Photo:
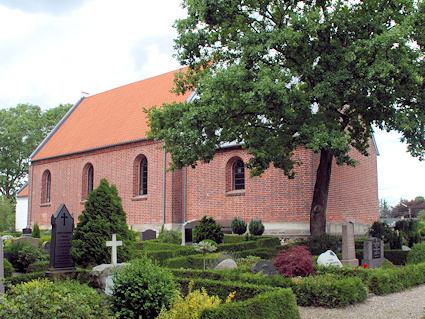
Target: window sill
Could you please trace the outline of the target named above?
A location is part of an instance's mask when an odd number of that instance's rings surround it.
[[[133,201],[143,201],[148,199],[148,195],[137,195],[139,196],[135,196],[130,199]]]
[[[44,203],[40,204],[40,207],[51,207],[51,203],[50,202],[48,203]]]
[[[245,191],[244,189],[242,190],[234,190],[227,192],[226,192],[225,196],[228,197],[241,196],[245,196]]]

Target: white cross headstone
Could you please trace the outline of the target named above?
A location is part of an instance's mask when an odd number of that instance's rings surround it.
[[[117,241],[116,238],[116,234],[112,234],[112,241],[107,241],[105,246],[112,247],[111,259],[111,263],[115,266],[117,265],[117,248],[118,246],[122,246],[122,241]]]

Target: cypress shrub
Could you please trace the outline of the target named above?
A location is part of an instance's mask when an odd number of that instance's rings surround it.
[[[241,235],[245,233],[247,229],[247,223],[242,219],[238,217],[234,217],[234,218],[231,222],[231,228],[233,233],[239,235]]]
[[[262,235],[264,232],[265,228],[263,224],[261,219],[258,219],[256,216],[255,220],[251,220],[249,224],[249,232],[251,235],[258,236]]]
[[[196,244],[206,239],[210,239],[219,244],[223,242],[224,234],[222,230],[222,226],[213,219],[213,217],[208,218],[205,214],[193,231],[193,239]]]
[[[89,194],[85,205],[85,209],[79,217],[79,221],[72,237],[71,244],[71,256],[77,264],[86,267],[91,264],[95,264],[110,263],[111,257],[111,249],[105,245],[106,241],[110,241],[113,234],[117,234],[117,240],[123,241],[123,245],[118,248],[118,262],[130,261],[133,242],[133,238],[132,234],[129,230],[126,221],[126,215],[122,207],[121,200],[115,185],[110,186],[106,179],[102,179],[99,186]]]
[[[31,237],[38,238],[40,238],[40,230],[37,222],[36,222],[33,228],[33,230],[31,234]]]

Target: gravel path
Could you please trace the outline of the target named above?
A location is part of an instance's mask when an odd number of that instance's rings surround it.
[[[402,319],[420,319],[424,318],[425,300],[425,284],[412,289],[383,296],[370,296],[364,303],[355,305],[340,309],[334,309],[307,307],[299,307],[300,314],[302,319],[319,319],[323,318],[338,319],[389,319],[393,318]]]

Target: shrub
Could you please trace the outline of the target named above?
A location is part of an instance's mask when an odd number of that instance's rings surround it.
[[[89,194],[85,203],[85,209],[79,217],[79,221],[72,237],[71,244],[71,256],[76,263],[85,267],[91,264],[95,264],[110,263],[111,257],[111,249],[105,245],[105,241],[110,241],[112,234],[117,234],[117,240],[123,241],[123,245],[118,248],[118,262],[123,262],[130,259],[133,240],[132,234],[129,230],[126,221],[126,215],[121,204],[121,199],[118,195],[115,185],[110,186],[106,179],[102,179],[99,186]]]
[[[324,233],[319,235],[313,235],[309,238],[307,246],[308,250],[310,251],[312,255],[319,255],[327,250],[331,250],[336,253],[340,252],[342,244],[342,237],[337,235],[327,234],[329,233]]]
[[[314,260],[310,253],[305,246],[301,246],[297,247],[291,247],[287,250],[281,250],[280,254],[275,258],[272,261],[276,268],[279,273],[286,277],[292,277],[299,276],[304,277],[315,273],[313,264]]]
[[[114,286],[112,287],[111,306],[119,318],[154,318],[160,313],[162,306],[168,306],[173,298],[177,286],[173,279],[174,277],[169,271],[154,264],[150,259],[144,257],[134,261],[128,266],[118,269],[114,273]]]
[[[156,319],[178,319],[199,318],[200,315],[205,308],[216,308],[221,304],[221,299],[216,296],[208,296],[205,288],[201,288],[201,291],[199,290],[192,291],[193,285],[193,280],[189,285],[189,291],[187,295],[183,298],[179,292],[176,292],[176,296],[171,307],[168,311],[163,308],[159,315]]]
[[[258,219],[256,216],[255,220],[251,220],[249,224],[249,232],[251,235],[258,236],[262,235],[264,232],[265,228],[263,224],[261,219]]]
[[[231,228],[233,233],[236,234],[241,235],[245,233],[247,229],[247,223],[243,220],[237,217],[233,217],[235,218],[231,221]]]
[[[369,234],[371,237],[375,237],[385,241],[386,242],[388,242],[392,232],[390,228],[387,224],[387,223],[379,221],[375,221],[371,226],[369,230]]]
[[[254,256],[250,255],[244,258],[240,258],[236,259],[236,262],[239,268],[246,271],[250,271],[253,265],[259,261],[261,260],[261,258],[257,256]]]
[[[0,317],[21,319],[32,318],[46,318],[50,319],[57,318],[109,318],[107,310],[104,305],[104,300],[96,291],[86,285],[82,285],[74,281],[57,282],[53,283],[45,279],[40,279],[11,287],[0,301]]]
[[[408,251],[403,250],[399,249],[401,250],[388,250],[384,251],[384,257],[395,264],[396,265],[402,265],[406,264],[407,257],[408,253]]]
[[[394,231],[390,233],[389,239],[390,249],[395,250],[402,249],[402,242],[403,238],[399,232],[395,231]]]
[[[205,259],[206,253],[215,251],[217,248],[217,247],[207,240],[204,240],[198,243],[194,243],[193,246],[195,250],[202,253],[203,255],[203,261],[204,261],[203,265],[204,271],[206,268],[206,261]]]
[[[205,214],[193,231],[193,239],[195,243],[199,243],[201,241],[205,239],[210,239],[218,243],[222,243],[224,236],[221,225],[215,221],[212,217],[208,218]]]
[[[408,243],[409,247],[411,247],[416,243],[420,242],[420,237],[418,229],[419,222],[416,220],[408,219],[410,220],[400,220],[396,222],[395,227],[394,229],[400,231],[404,238]]]
[[[164,243],[177,244],[181,244],[182,240],[182,234],[180,231],[172,230],[167,230],[161,229],[157,238],[159,242]]]
[[[36,238],[40,238],[40,230],[37,222],[36,222],[33,228],[33,230],[31,234],[32,237]]]
[[[27,274],[28,273],[38,272],[47,271],[50,265],[50,261],[39,261],[29,265],[27,270]]]
[[[39,247],[42,247],[42,244],[45,242],[51,242],[51,235],[44,235],[46,236],[41,236],[39,239]]]
[[[425,242],[421,242],[414,245],[410,251],[408,251],[407,257],[406,264],[418,264],[424,262],[425,262]]]
[[[43,249],[36,247],[29,242],[21,241],[13,243],[5,249],[5,252],[9,252],[11,257],[11,262],[13,266],[17,271],[21,272],[25,271],[27,267],[31,264],[41,260],[47,260],[49,257]]]
[[[379,268],[382,269],[390,269],[395,267],[393,263],[387,259],[386,258]]]
[[[14,271],[14,268],[10,262],[5,258],[3,259],[4,267],[4,277],[11,277]]]

